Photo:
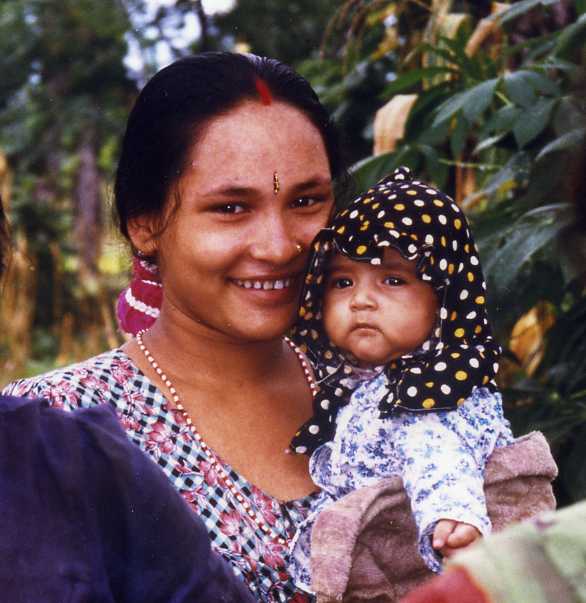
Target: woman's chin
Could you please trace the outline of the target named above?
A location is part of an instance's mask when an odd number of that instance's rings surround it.
[[[242,341],[257,342],[262,342],[269,341],[281,338],[286,335],[292,326],[294,317],[291,312],[282,316],[260,317],[251,317],[247,320],[236,320],[226,327],[227,333]]]

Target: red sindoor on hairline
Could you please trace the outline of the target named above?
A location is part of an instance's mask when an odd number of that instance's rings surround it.
[[[270,105],[273,99],[272,94],[268,86],[265,81],[258,77],[255,77],[255,86],[260,97],[261,101],[263,105]]]

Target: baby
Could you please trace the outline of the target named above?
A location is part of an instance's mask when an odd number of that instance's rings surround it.
[[[492,337],[485,306],[485,287],[477,252],[464,216],[449,197],[423,183],[411,180],[408,168],[400,168],[390,177],[384,179],[335,216],[330,226],[317,236],[293,336],[314,364],[318,386],[313,416],[296,434],[291,445],[293,452],[311,454],[310,473],[321,491],[315,510],[299,529],[292,546],[294,572],[299,587],[310,592],[309,549],[311,528],[318,512],[329,503],[357,488],[370,485],[393,475],[402,476],[418,529],[420,554],[432,571],[441,571],[441,559],[490,531],[483,488],[485,462],[495,447],[512,443],[512,435],[494,382],[500,349]]]

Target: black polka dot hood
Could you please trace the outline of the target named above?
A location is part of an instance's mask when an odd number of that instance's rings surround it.
[[[297,321],[293,330],[293,339],[313,363],[319,390],[314,399],[314,415],[300,429],[292,440],[291,449],[299,453],[309,453],[334,436],[336,415],[339,408],[347,403],[363,371],[339,348],[329,341],[322,322],[322,299],[328,262],[333,252],[341,253],[356,261],[381,264],[386,247],[394,248],[407,260],[416,261],[416,275],[435,289],[439,308],[435,326],[428,339],[419,348],[377,369],[387,375],[387,391],[378,405],[382,416],[387,417],[398,410],[425,412],[454,409],[468,398],[475,387],[484,386],[494,389],[500,349],[493,338],[486,314],[485,287],[477,250],[464,215],[451,198],[425,183],[411,179],[408,168],[399,168],[390,176],[383,179],[334,216],[330,226],[319,233],[314,242]]]

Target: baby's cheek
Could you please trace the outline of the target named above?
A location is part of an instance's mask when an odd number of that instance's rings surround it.
[[[343,344],[344,335],[346,331],[349,310],[341,300],[334,299],[330,296],[326,295],[323,306],[323,324],[327,337],[334,343],[339,346]]]

